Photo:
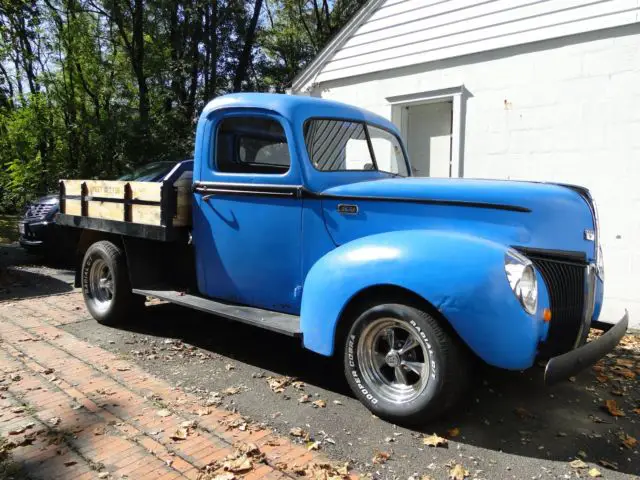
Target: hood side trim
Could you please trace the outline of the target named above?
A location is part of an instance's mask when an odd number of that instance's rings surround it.
[[[337,195],[321,193],[316,193],[305,189],[302,192],[302,196],[308,198],[354,201],[382,201],[404,203],[415,203],[433,205],[491,209],[512,211],[522,213],[531,213],[531,209],[524,207],[515,205],[457,200],[431,199],[420,198],[400,197],[366,196]]]
[[[403,197],[394,197],[362,195],[337,195],[318,192],[314,192],[300,185],[266,184],[244,183],[209,182],[194,182],[193,191],[200,193],[205,193],[209,190],[215,193],[254,195],[270,195],[277,194],[312,199],[342,200],[349,201],[382,201],[404,203],[415,203],[435,205],[502,210],[524,213],[531,213],[530,209],[522,206],[487,202],[481,202],[458,200],[432,199]]]

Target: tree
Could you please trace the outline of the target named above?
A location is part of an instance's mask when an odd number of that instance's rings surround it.
[[[111,178],[144,162],[161,159],[181,159],[192,155],[195,119],[206,102],[218,95],[243,90],[283,92],[298,73],[361,5],[364,0],[66,0],[0,0],[0,210],[16,211],[25,201],[55,188],[60,177]]]

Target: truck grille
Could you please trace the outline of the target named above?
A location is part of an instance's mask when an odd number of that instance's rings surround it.
[[[582,328],[585,321],[585,276],[587,265],[584,256],[571,253],[565,254],[561,252],[545,253],[535,251],[528,249],[521,249],[533,263],[545,281],[550,297],[550,306],[552,314],[547,340],[541,346],[540,352],[541,356],[548,357],[564,353],[574,348],[577,342],[583,341],[577,337],[583,337],[588,330]]]
[[[28,207],[25,217],[30,218],[42,218],[46,216],[52,209],[54,205],[52,204],[35,204]]]

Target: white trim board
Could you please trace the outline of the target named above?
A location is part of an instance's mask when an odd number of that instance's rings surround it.
[[[466,100],[470,95],[464,85],[454,87],[430,91],[425,91],[402,95],[386,97],[387,102],[392,106],[391,119],[399,128],[406,141],[407,130],[407,111],[406,106],[452,101],[451,157],[451,178],[462,178],[464,174],[464,129],[466,113]]]

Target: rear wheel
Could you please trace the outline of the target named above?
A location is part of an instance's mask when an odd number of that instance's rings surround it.
[[[121,248],[108,241],[99,241],[89,247],[84,256],[81,273],[83,295],[86,306],[90,313],[99,323],[107,325],[114,325],[122,321],[136,310],[144,305],[144,297],[136,295],[132,293],[127,271],[125,255]]]
[[[347,335],[344,362],[347,380],[357,397],[376,415],[397,423],[413,424],[424,422],[441,414],[458,400],[468,382],[466,351],[456,338],[444,328],[428,313],[410,306],[399,304],[383,304],[368,308],[355,320]]]

